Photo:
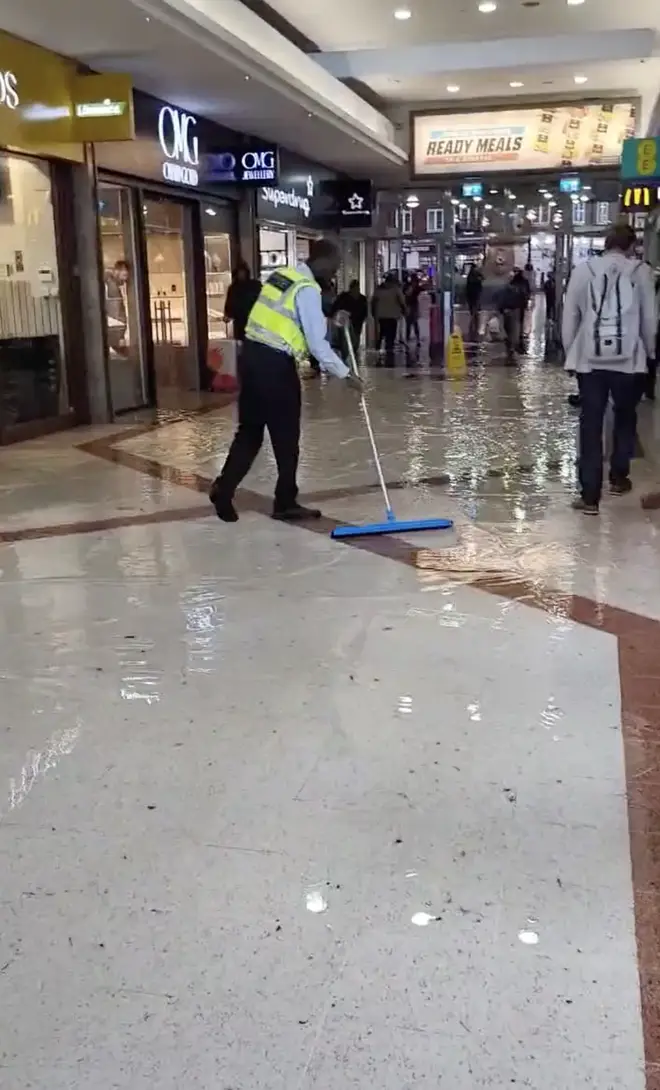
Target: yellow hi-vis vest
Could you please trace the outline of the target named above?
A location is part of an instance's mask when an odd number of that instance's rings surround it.
[[[272,273],[264,285],[258,298],[250,312],[246,328],[246,340],[263,344],[292,356],[298,361],[308,357],[308,348],[304,334],[298,323],[295,310],[295,299],[299,291],[305,287],[312,287],[320,293],[320,288],[316,280],[290,267],[281,267]]]

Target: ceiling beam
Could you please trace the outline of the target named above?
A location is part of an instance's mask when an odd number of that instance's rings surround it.
[[[423,74],[463,72],[482,69],[515,68],[646,58],[660,54],[660,44],[656,31],[649,29],[634,29],[623,31],[595,31],[590,34],[501,39],[488,42],[487,49],[483,42],[432,43],[407,47],[319,53],[314,57],[329,73],[342,80],[350,78],[366,80],[371,76],[411,77]]]

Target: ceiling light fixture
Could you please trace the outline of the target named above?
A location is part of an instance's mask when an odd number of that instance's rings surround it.
[[[523,82],[519,81],[511,81],[509,84],[510,88],[514,89],[518,89],[523,87],[524,86]]]
[[[585,0],[566,0],[567,5],[570,6],[579,6],[585,2]]]
[[[447,92],[451,94],[458,93],[460,90],[460,86],[455,84],[449,84],[446,88]]]
[[[478,10],[482,13],[487,14],[494,12],[497,8],[497,3],[493,0],[481,0],[478,6]]]
[[[587,82],[588,77],[584,75],[574,75],[574,82],[579,85]]]
[[[410,9],[406,7],[401,7],[394,10],[394,18],[400,21],[406,21],[410,19],[412,15],[412,13]]]

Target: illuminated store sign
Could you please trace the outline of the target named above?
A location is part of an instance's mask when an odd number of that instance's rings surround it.
[[[309,218],[311,211],[311,202],[314,196],[315,184],[310,174],[305,182],[305,194],[299,192],[293,187],[286,190],[274,187],[262,187],[261,192],[261,199],[276,209],[283,206],[302,211],[305,218]]]
[[[20,103],[18,89],[18,81],[14,72],[8,70],[0,73],[0,106],[5,106],[11,110],[16,110]]]
[[[270,182],[276,185],[278,181],[278,151],[274,146],[253,149],[230,148],[217,152],[212,152],[205,157],[204,180],[213,184],[226,183],[246,185]]]
[[[633,185],[625,187],[622,196],[621,204],[624,211],[635,212],[641,212],[650,211],[656,208],[660,202],[660,188],[656,186]]]
[[[166,104],[160,111],[158,118],[158,134],[160,146],[166,158],[162,165],[162,172],[164,180],[176,184],[197,187],[199,183],[199,176],[197,168],[199,164],[199,142],[196,133],[197,119],[184,111]]]

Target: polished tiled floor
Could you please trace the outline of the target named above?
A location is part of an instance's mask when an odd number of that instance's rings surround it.
[[[450,515],[456,530],[351,547],[329,540],[336,521],[370,521],[381,513],[357,401],[340,384],[307,382],[302,488],[321,500],[327,520],[311,529],[274,524],[265,515],[273,479],[272,458],[265,451],[245,485],[240,523],[230,528],[209,517],[200,492],[220,464],[233,428],[230,409],[213,410],[148,430],[131,425],[57,437],[2,452],[0,584],[4,713],[0,734],[2,892],[0,896],[0,1083],[32,1090],[312,1090],[504,1087],[658,1090],[660,1067],[656,937],[660,928],[657,862],[660,774],[655,730],[660,709],[659,515],[642,511],[638,494],[605,504],[600,521],[571,513],[576,420],[564,402],[571,385],[559,370],[529,361],[517,371],[483,366],[456,384],[427,373],[371,372],[369,398],[397,508],[403,516]],[[640,489],[660,488],[658,419],[646,405],[640,417],[648,457],[635,468]]]

